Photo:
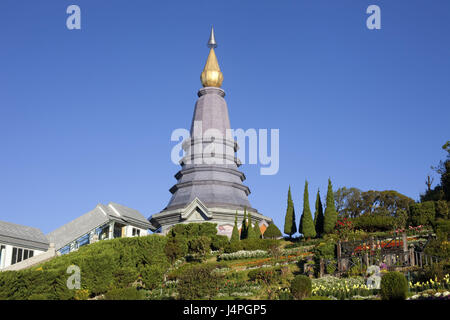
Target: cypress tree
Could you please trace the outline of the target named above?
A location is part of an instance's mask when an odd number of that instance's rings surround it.
[[[254,234],[257,236],[254,238],[260,239],[262,236],[260,228],[258,223],[256,221],[255,223],[254,230]]]
[[[335,207],[334,195],[333,193],[331,180],[329,178],[328,180],[328,187],[326,201],[326,207],[324,217],[324,233],[332,233],[335,227],[336,221],[337,223],[337,215]]]
[[[323,208],[320,196],[320,194],[319,190],[318,190],[316,198],[315,208],[314,221],[316,233],[319,237],[320,236],[324,233],[324,219]]]
[[[254,239],[256,238],[256,234],[254,233],[254,229],[252,225],[252,217],[250,212],[249,211],[248,218],[247,234],[247,238],[250,239]]]
[[[264,238],[267,239],[274,239],[278,238],[282,236],[281,232],[276,225],[272,222],[273,223],[270,223],[268,227],[265,231],[263,235]]]
[[[314,224],[309,204],[308,182],[306,180],[305,182],[304,196],[303,203],[303,212],[300,221],[300,226],[299,230],[301,234],[302,233],[304,237],[310,239],[308,238],[315,237],[316,233]]]
[[[295,234],[297,230],[295,220],[295,213],[293,201],[292,202],[291,189],[289,185],[287,207],[285,219],[284,232],[286,234],[291,238],[293,234]]]
[[[237,211],[236,209],[235,220],[234,225],[231,238],[230,240],[231,242],[235,241],[239,241],[239,236],[240,238],[239,231],[237,223]]]
[[[240,234],[241,241],[242,239],[246,239],[248,238],[247,225],[247,217],[246,208],[244,208],[244,217],[242,223],[241,232],[241,236]]]

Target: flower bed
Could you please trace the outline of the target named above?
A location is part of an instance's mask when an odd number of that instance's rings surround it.
[[[218,260],[234,260],[250,258],[254,258],[265,257],[269,256],[268,252],[264,250],[257,250],[251,251],[241,250],[236,252],[230,253],[226,253],[222,254],[217,257]]]
[[[305,252],[307,253],[300,253],[296,255],[281,256],[278,260],[275,260],[275,259],[271,257],[255,260],[240,262],[231,264],[232,267],[244,267],[247,269],[255,267],[260,267],[264,265],[268,265],[270,266],[278,264],[278,265],[281,264],[296,263],[299,257],[301,257],[306,256],[312,254],[309,252]]]
[[[443,279],[439,281],[435,278],[436,279],[431,279],[425,282],[418,282],[414,283],[410,282],[409,283],[410,290],[414,292],[418,292],[430,289],[450,289],[450,275],[446,274]]]
[[[312,296],[321,296],[334,297],[341,300],[350,299],[355,296],[366,297],[374,295],[374,290],[368,288],[363,277],[359,277],[347,278],[344,279],[331,276],[327,276],[317,279],[312,279]]]
[[[428,293],[420,293],[412,296],[412,297],[406,299],[409,300],[450,300],[450,292],[448,291],[444,291],[444,292]]]

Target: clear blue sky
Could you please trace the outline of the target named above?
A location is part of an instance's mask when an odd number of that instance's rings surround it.
[[[208,53],[206,45],[210,27],[214,25],[219,46],[216,51],[223,72],[232,128],[280,128],[280,170],[276,176],[260,176],[258,166],[243,165],[252,205],[264,214],[273,217],[279,227],[283,228],[288,184],[292,188],[298,223],[305,179],[310,183],[310,203],[313,208],[317,187],[325,195],[328,176],[335,188],[343,186],[377,190],[394,189],[416,200],[425,188],[425,177],[445,154],[440,148],[450,137],[450,2],[446,0],[421,1],[287,0],[167,1],[45,0],[41,1],[1,0],[0,5],[0,220],[38,227],[46,233],[94,208],[97,203],[113,201],[137,209],[147,217],[166,207],[170,197],[169,189],[176,181],[173,175],[180,169],[170,161],[171,130],[189,127],[200,83],[199,77]],[[82,12],[82,31],[69,31],[66,27],[66,8],[71,4],[80,5]],[[366,9],[371,3],[381,6],[382,30],[371,31],[366,28]]]

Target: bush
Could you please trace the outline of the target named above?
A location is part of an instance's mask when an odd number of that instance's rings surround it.
[[[133,287],[129,287],[127,288],[122,288],[112,289],[105,293],[104,298],[106,300],[140,300],[144,299],[142,291],[140,291]]]
[[[383,276],[381,280],[380,290],[381,296],[383,300],[402,300],[406,299],[407,294],[408,290],[408,285],[406,277],[402,273],[398,272],[389,272]]]
[[[447,202],[443,200],[439,200],[441,201],[437,201],[435,206],[436,214],[436,218],[439,219],[448,219],[448,216],[449,210]]]
[[[431,278],[434,282],[436,278],[438,282],[443,280],[444,276],[450,272],[450,266],[449,262],[445,262],[443,261],[438,263],[433,263],[432,265],[428,265],[419,271],[417,280],[421,282],[426,282],[430,280]]]
[[[215,236],[217,233],[217,224],[205,222],[206,223],[200,223],[178,224],[176,225],[169,231],[168,236],[171,237],[183,237],[188,238],[204,236],[211,237]]]
[[[255,281],[262,282],[266,284],[272,284],[279,279],[279,271],[273,268],[262,268],[260,269],[256,269],[249,271],[248,276],[249,280],[251,281]]]
[[[150,289],[151,290],[156,288],[160,285],[161,285],[164,279],[164,274],[166,270],[166,268],[162,267],[159,265],[146,265],[142,270],[141,272],[143,284],[144,284],[146,289]]]
[[[176,260],[185,256],[188,252],[188,244],[186,239],[182,237],[176,237],[178,238],[173,238],[168,240],[164,248],[165,255],[166,255],[169,261],[173,264]]]
[[[315,246],[313,250],[312,250],[316,258],[320,259],[321,258],[327,259],[327,260],[336,258],[335,257],[336,246],[333,241],[329,241],[325,242],[322,242]]]
[[[301,300],[309,296],[310,296],[312,289],[312,283],[310,278],[306,276],[302,275],[297,275],[293,280],[291,283],[291,293],[295,299]]]
[[[448,240],[448,239],[450,232],[450,220],[446,219],[447,220],[442,219],[438,219],[433,226],[436,233],[439,239],[444,240],[442,241]]]
[[[136,275],[140,273],[148,266],[154,266],[161,269],[161,273],[169,268],[169,263],[165,254],[164,249],[167,239],[158,235],[153,235],[144,237],[122,238],[105,241],[101,241],[82,247],[78,250],[55,258],[32,269],[10,272],[0,272],[0,299],[26,300],[30,297],[35,298],[44,293],[47,299],[63,300],[76,298],[76,290],[68,290],[66,283],[69,276],[66,272],[69,265],[75,265],[80,268],[82,277],[81,282],[82,290],[86,290],[92,296],[103,294],[112,288],[119,288],[124,286]]]
[[[233,253],[239,251],[241,251],[243,247],[241,243],[241,241],[232,241],[224,247],[224,252],[227,253]]]
[[[25,300],[29,299],[38,300],[63,300],[72,299],[74,295],[74,290],[70,290],[67,288],[66,281],[68,276],[66,273],[54,271],[37,271],[28,269],[28,270],[0,272],[0,300]]]
[[[240,241],[243,250],[266,250],[270,248],[271,246],[275,245],[279,245],[279,240],[269,239],[246,239]]]
[[[189,239],[188,244],[188,253],[198,255],[203,257],[204,256],[210,251],[211,240],[209,237],[205,236],[200,236],[193,238]]]
[[[222,282],[223,276],[213,272],[216,266],[211,264],[201,264],[192,266],[184,270],[184,273],[179,276],[177,285],[178,295],[178,299],[184,300],[201,299],[212,299],[217,293]]]
[[[87,287],[93,295],[98,295],[104,293],[112,286],[114,281],[113,272],[117,267],[115,264],[115,260],[110,252],[108,250],[103,253],[93,256],[86,260],[83,267],[80,268],[82,273],[82,280],[83,286]]]
[[[221,235],[216,235],[211,238],[211,250],[222,250],[228,245],[229,241],[227,236]]]
[[[269,225],[263,234],[263,237],[267,239],[276,239],[282,237],[281,231],[279,229],[274,223],[270,223]]]
[[[353,222],[355,229],[360,229],[369,232],[383,231],[387,231],[391,230],[396,226],[397,222],[394,217],[382,214],[364,214],[358,217],[353,218]]]
[[[136,281],[138,277],[138,273],[136,269],[137,268],[126,267],[124,268],[119,268],[113,272],[114,281],[116,288],[123,288],[127,287],[131,284]]]
[[[433,222],[435,218],[435,203],[432,201],[425,201],[427,202],[417,203],[410,205],[410,211],[411,221],[412,225],[416,226],[421,225],[431,225]]]

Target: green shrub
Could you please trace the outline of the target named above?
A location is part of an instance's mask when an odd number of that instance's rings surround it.
[[[93,295],[98,295],[106,292],[109,288],[113,286],[114,280],[113,273],[117,266],[115,263],[116,261],[108,249],[104,253],[93,256],[86,260],[83,267],[81,267],[82,281],[83,285],[91,291]]]
[[[86,290],[92,296],[103,294],[112,288],[122,287],[147,266],[158,266],[161,270],[160,274],[170,266],[164,250],[167,239],[158,235],[152,235],[143,237],[127,238],[122,238],[105,241],[101,241],[82,247],[78,250],[55,258],[35,268],[21,271],[0,272],[0,299],[6,299],[25,300],[29,298],[36,298],[40,294],[45,293],[47,299],[63,300],[76,298],[76,290],[68,290],[66,283],[69,276],[66,272],[69,265],[77,265],[81,271],[81,280],[82,290]]]
[[[74,291],[67,288],[66,282],[68,275],[62,272],[52,271],[38,271],[27,269],[28,270],[0,272],[0,300],[19,300],[36,299],[40,300],[45,298],[45,300],[62,300],[73,299]]]
[[[277,270],[273,268],[262,268],[258,269],[255,269],[248,272],[248,277],[250,281],[255,281],[262,282],[266,284],[271,284],[278,280],[280,275],[278,270]]]
[[[165,255],[166,255],[169,261],[173,264],[176,260],[185,256],[188,252],[188,243],[186,239],[187,238],[179,237],[174,237],[176,238],[169,239],[166,244],[164,248]]]
[[[439,200],[441,201],[437,201],[435,206],[436,214],[436,218],[439,219],[448,219],[449,210],[447,202],[443,200]]]
[[[450,233],[450,221],[449,219],[443,220],[445,219],[438,219],[433,226],[437,236],[440,239],[443,241],[448,240]]]
[[[113,272],[114,284],[117,288],[123,288],[127,287],[138,279],[138,271],[134,268],[129,267],[125,267],[123,268],[119,268]]]
[[[142,281],[145,286],[146,289],[150,289],[151,290],[156,288],[161,285],[164,279],[164,274],[166,270],[167,269],[159,265],[147,265],[142,269],[141,273],[142,277]]]
[[[193,238],[189,239],[188,244],[188,253],[197,255],[201,256],[205,256],[210,251],[211,241],[210,237],[206,236],[200,236]]]
[[[224,252],[227,253],[233,253],[238,251],[243,250],[243,245],[242,247],[241,241],[232,241],[224,247]]]
[[[206,223],[200,223],[178,224],[176,225],[169,231],[168,236],[171,237],[183,237],[187,238],[198,237],[203,236],[212,237],[217,234],[217,224],[205,222]]]
[[[432,201],[426,201],[426,202],[411,204],[409,208],[410,210],[411,223],[415,226],[422,225],[428,225],[432,224],[435,218],[435,203]]]
[[[402,273],[398,272],[389,272],[383,276],[381,280],[380,290],[381,296],[383,300],[403,300],[406,298],[408,291],[408,285],[406,277]]]
[[[214,250],[222,250],[228,245],[229,241],[228,237],[223,235],[216,235],[211,238],[211,249]]]
[[[278,227],[273,223],[270,223],[269,225],[263,234],[263,237],[266,239],[276,239],[282,237],[282,234]]]
[[[178,299],[184,300],[201,299],[212,299],[218,292],[223,280],[223,276],[213,272],[216,266],[211,264],[198,264],[185,269],[183,273],[178,278],[177,290],[178,292]]]
[[[421,282],[428,282],[431,278],[434,282],[436,278],[438,281],[442,281],[442,280],[446,274],[450,273],[450,262],[441,261],[441,262],[425,266],[419,271],[417,280]]]
[[[336,246],[334,242],[332,241],[328,241],[326,242],[322,242],[315,246],[313,250],[312,251],[314,254],[316,258],[333,259],[335,258]]]
[[[352,219],[353,224],[355,229],[360,229],[369,232],[384,231],[388,231],[393,229],[399,222],[393,217],[388,215],[382,214],[364,214],[360,216]]]
[[[142,291],[136,289],[136,288],[132,287],[129,287],[125,288],[120,288],[112,289],[105,293],[104,298],[106,300],[142,300],[144,297]]]
[[[242,245],[242,250],[247,250],[251,251],[256,250],[266,250],[275,245],[279,245],[279,240],[271,239],[245,239],[240,241],[241,247]]]
[[[298,275],[292,280],[290,290],[291,288],[291,293],[295,299],[301,300],[309,296],[310,296],[312,289],[312,283],[310,278],[304,275]]]

